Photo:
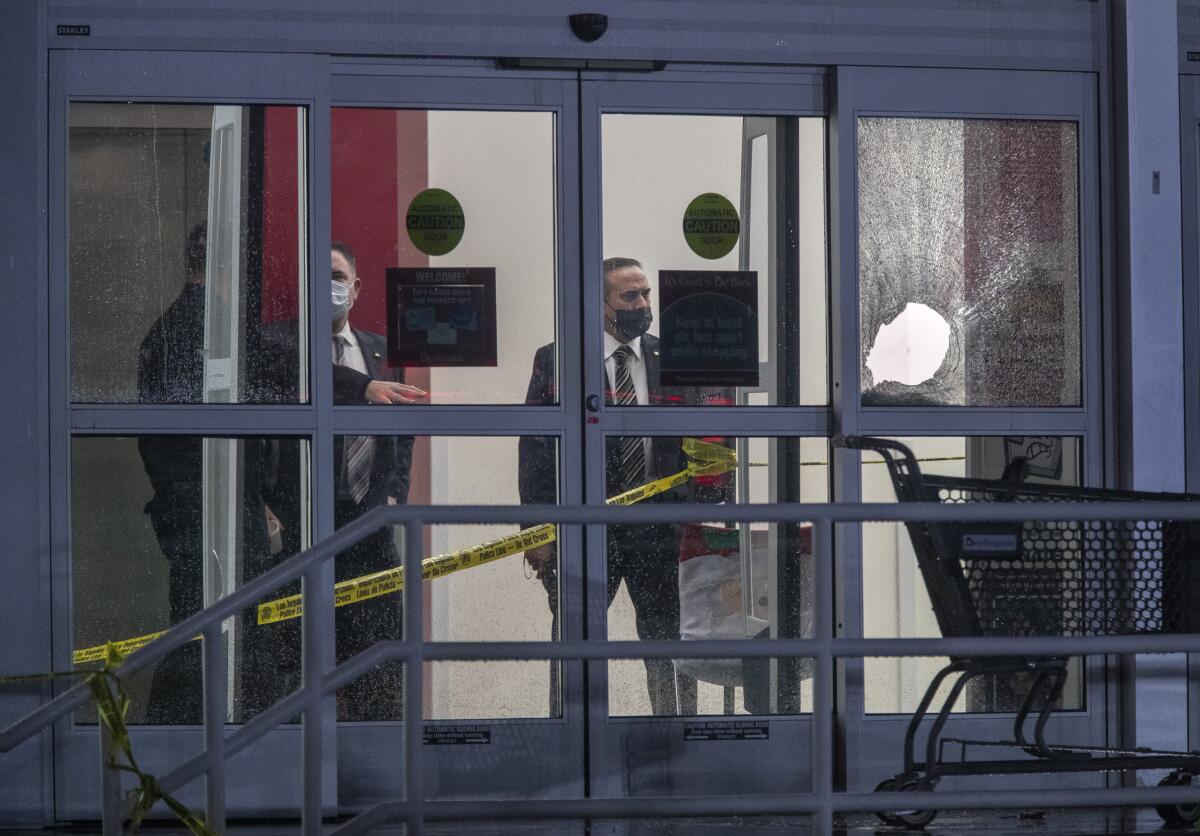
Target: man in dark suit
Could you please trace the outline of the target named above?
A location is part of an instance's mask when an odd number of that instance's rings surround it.
[[[394,371],[384,367],[386,340],[380,335],[354,328],[347,321],[361,284],[355,272],[353,252],[344,244],[332,245],[332,277],[333,394],[335,405],[413,403],[426,396],[423,390],[400,382]],[[334,436],[335,523],[339,528],[378,506],[406,502],[413,438],[388,436]],[[264,695],[258,702],[245,704],[245,716],[252,716],[298,686],[300,674],[300,632],[298,622],[290,621],[262,626],[248,625],[248,657],[262,659],[261,664],[249,664],[243,678],[249,692]],[[336,657],[339,664],[383,638],[400,638],[399,596],[391,595],[336,609]],[[270,565],[303,549],[301,536],[308,511],[301,502],[299,445],[279,446],[277,478],[264,495],[270,516],[279,524],[282,548]],[[401,679],[395,664],[373,671],[338,692],[338,717],[342,720],[399,719],[402,706]],[[267,399],[294,402],[297,395],[295,368],[274,368],[278,357],[296,356],[296,322],[285,322],[263,332],[259,377],[267,387]],[[335,558],[335,577],[338,582],[400,565],[400,559],[389,530],[381,529]],[[298,583],[279,590],[280,595],[299,593]]]
[[[168,565],[168,599],[170,624],[177,624],[204,606],[202,557],[203,501],[202,437],[194,435],[142,435],[136,442],[154,494],[144,508]],[[238,494],[242,499],[240,530],[241,582],[247,582],[300,549],[301,516],[308,512],[300,506],[300,443],[293,439],[251,437],[230,441],[241,464]],[[190,230],[183,247],[186,279],[177,298],[150,328],[138,349],[138,402],[158,404],[198,404],[204,401],[204,337],[209,314],[206,297],[207,261],[207,227],[203,221]],[[299,684],[299,632],[283,626],[257,627],[252,609],[244,614],[243,670],[238,696],[243,718],[254,715]],[[238,401],[295,403],[299,396],[298,322],[292,320],[269,325],[247,321],[247,365]],[[191,643],[169,655],[155,668],[146,717],[149,723],[201,723],[201,678],[199,644]],[[337,365],[332,378],[335,404],[411,402],[425,393],[388,379],[372,362],[368,373]],[[273,555],[267,530],[282,522],[283,552]],[[407,465],[402,476],[407,487]]]
[[[335,438],[335,522],[338,529],[377,507],[407,502],[413,441],[412,436],[339,436]],[[402,383],[397,373],[385,367],[386,339],[381,335],[355,328],[349,324],[349,315],[361,286],[352,249],[344,243],[334,242],[331,251],[334,312],[332,328],[335,365],[354,369],[374,380],[393,380],[410,403],[425,396],[425,391]],[[389,595],[337,609],[337,659],[340,663],[382,639],[401,638],[402,624],[399,595]],[[399,665],[390,664],[373,671],[342,689],[338,697],[338,715],[341,720],[389,720],[402,718],[403,694]],[[400,566],[401,560],[390,529],[381,529],[336,557],[336,580],[341,581]]]
[[[683,401],[684,391],[664,388],[659,381],[659,339],[646,332],[651,322],[650,284],[640,263],[630,258],[611,258],[604,261],[604,305],[606,400],[612,406],[656,405]],[[610,605],[623,579],[635,608],[637,636],[645,640],[679,639],[678,555],[679,551],[679,526],[669,525],[613,525],[608,528],[607,592]],[[686,465],[679,438],[614,437],[606,445],[606,493],[610,497],[653,480],[680,472]],[[519,486],[522,503],[556,504],[558,470],[556,449],[550,437],[522,436],[519,442]],[[645,663],[651,711],[656,715],[690,714],[695,712],[695,680],[683,679],[677,684],[673,663],[668,659],[646,659]],[[526,404],[555,404],[554,345],[542,346],[536,354]],[[525,557],[545,587],[557,629],[558,588],[555,544],[529,549]],[[687,484],[646,501],[678,502],[690,499]],[[552,665],[551,713],[558,713],[557,667]]]

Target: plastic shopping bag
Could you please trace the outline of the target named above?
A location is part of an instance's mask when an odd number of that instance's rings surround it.
[[[682,640],[725,639],[743,639],[761,633],[767,622],[747,614],[744,606],[742,565],[738,530],[710,525],[685,525],[682,532],[679,560],[680,631]],[[676,670],[696,679],[728,687],[743,686],[743,663],[741,659],[675,659]]]

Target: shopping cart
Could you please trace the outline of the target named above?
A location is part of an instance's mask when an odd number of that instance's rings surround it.
[[[906,526],[942,636],[1076,636],[1151,633],[1200,632],[1200,607],[1191,608],[1193,593],[1200,595],[1200,523],[1185,521],[1072,521],[999,524],[907,522]],[[955,656],[933,678],[906,728],[903,771],[879,784],[879,792],[930,791],[946,776],[1170,769],[1160,785],[1190,785],[1200,770],[1200,753],[1053,744],[1045,740],[1045,727],[1060,698],[1068,673],[1068,658],[1052,656],[975,657]],[[1200,496],[1107,490],[1024,482],[1024,461],[1016,458],[999,480],[924,475],[908,447],[889,439],[850,436],[837,442],[849,448],[872,451],[883,457],[899,501],[954,503],[989,502],[1084,502],[1200,500]],[[970,680],[983,676],[1023,675],[1032,682],[1015,716],[1012,740],[971,740],[942,736],[952,710]],[[935,817],[937,810],[894,810],[877,814],[887,824],[922,828]],[[1168,825],[1192,824],[1200,819],[1200,800],[1193,804],[1156,807]],[[916,758],[918,732],[944,682],[952,681],[924,740],[923,761]],[[968,759],[973,750],[1009,751],[1012,757]]]

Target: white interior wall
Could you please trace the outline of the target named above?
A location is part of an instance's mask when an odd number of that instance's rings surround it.
[[[869,637],[941,637],[908,535],[903,525],[877,523],[862,525],[864,636]],[[933,674],[947,661],[939,658],[866,658],[865,663],[865,703],[867,713],[893,713],[914,711]],[[965,476],[966,439],[962,438],[899,438],[919,457],[922,472],[931,475]],[[876,454],[864,453],[862,471],[862,502],[896,502],[896,495],[886,468]]]
[[[430,112],[428,121],[429,185],[451,191],[464,207],[465,227],[462,241],[451,254],[429,259],[432,266],[496,268],[498,366],[482,368],[432,368],[430,390],[439,393],[439,403],[523,403],[536,349],[554,340],[556,268],[555,156],[553,115],[544,113],[480,112]],[[552,619],[541,582],[526,577],[522,557],[517,555],[433,582],[432,627],[434,640],[549,640]],[[432,673],[433,717],[449,719],[546,716],[548,703],[548,664],[503,662],[486,664],[448,663],[435,665]],[[439,436],[431,439],[431,480],[435,504],[518,504],[516,438]],[[434,531],[432,549],[443,554],[513,532],[517,526],[462,526]]]
[[[825,146],[825,120],[820,118],[803,118],[798,120],[799,162],[799,180],[797,193],[800,303],[798,314],[800,331],[800,403],[808,405],[828,403],[827,280],[826,171]]]

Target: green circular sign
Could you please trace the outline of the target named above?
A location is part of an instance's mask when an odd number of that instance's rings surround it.
[[[718,259],[729,253],[737,243],[740,235],[740,220],[736,209],[725,196],[715,193],[704,193],[693,199],[686,209],[683,218],[683,233],[689,248],[698,255],[707,259]]]
[[[459,243],[463,235],[465,223],[464,213],[460,203],[452,194],[443,189],[431,188],[418,193],[410,203],[406,215],[406,226],[409,238],[417,249],[428,255],[440,256],[451,252]]]

